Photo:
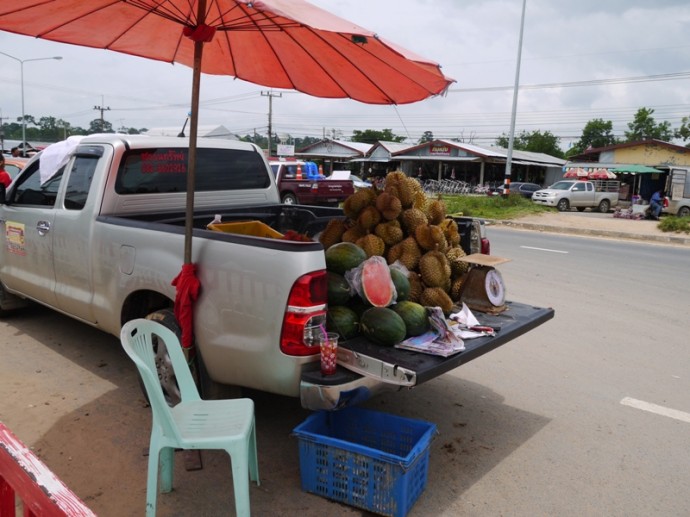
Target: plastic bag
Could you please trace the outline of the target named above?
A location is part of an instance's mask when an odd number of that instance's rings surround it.
[[[345,272],[345,278],[353,292],[358,294],[363,300],[375,306],[382,307],[386,307],[395,303],[397,299],[397,294],[396,289],[390,274],[390,270],[386,261],[383,257],[375,255],[363,261],[360,265]]]

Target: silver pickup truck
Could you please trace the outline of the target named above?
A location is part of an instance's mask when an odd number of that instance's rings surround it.
[[[313,345],[311,329],[325,322],[327,298],[324,248],[318,241],[302,242],[208,229],[218,215],[223,223],[257,222],[279,234],[290,230],[314,236],[333,218],[345,216],[339,208],[281,204],[271,170],[260,149],[251,144],[199,139],[192,251],[202,288],[195,307],[195,344],[201,388],[205,397],[212,396],[213,389],[229,384],[299,398],[305,409],[333,409],[362,401],[383,390],[415,386],[493,349],[553,317],[553,311],[510,302],[506,317],[492,316],[486,323],[501,329],[494,338],[477,338],[466,351],[446,359],[372,345],[355,338],[340,344],[368,368],[363,374],[339,366],[336,375],[320,375],[318,347]],[[33,300],[118,337],[122,324],[137,317],[153,317],[174,327],[172,312],[175,289],[170,283],[180,271],[183,260],[186,186],[187,141],[179,138],[157,138],[111,134],[84,137],[53,173],[37,154],[5,193],[0,187],[0,239],[0,315]],[[476,225],[470,219],[462,226],[467,247],[478,243]],[[161,372],[161,382],[174,391],[174,381]]]
[[[582,212],[587,208],[605,213],[618,204],[620,181],[595,180],[597,181],[561,180],[547,188],[534,192],[531,199],[534,203],[554,207],[561,211],[569,211],[572,207]]]

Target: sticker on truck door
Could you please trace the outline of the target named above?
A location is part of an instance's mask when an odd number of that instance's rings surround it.
[[[10,253],[24,256],[26,255],[25,240],[25,225],[22,223],[11,222],[9,220],[6,224],[6,236],[7,248]]]

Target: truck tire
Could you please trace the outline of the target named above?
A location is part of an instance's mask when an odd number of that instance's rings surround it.
[[[164,394],[167,404],[172,407],[181,401],[181,394],[174,373],[170,357],[164,344],[154,339],[153,343],[155,356],[155,363],[158,375]],[[163,309],[154,312],[146,316],[146,319],[152,320],[161,324],[173,332],[181,341],[181,330],[172,309]],[[139,384],[148,402],[148,396],[142,380],[139,376]]]
[[[287,193],[283,195],[282,199],[282,203],[287,205],[291,205],[298,204],[298,201],[295,195],[291,193]]]
[[[0,281],[0,318],[4,317],[16,310],[28,306],[30,302],[7,292],[3,284]]]
[[[610,208],[610,202],[608,199],[604,199],[599,203],[598,207],[598,211],[601,213],[608,213],[608,212]]]
[[[212,380],[209,376],[198,349],[190,366],[191,372],[200,394],[203,399],[221,399],[238,398],[242,396],[240,387],[223,385]],[[165,346],[159,347],[157,342],[154,342],[155,352],[155,363],[167,403],[172,407],[181,401],[181,394],[172,367],[171,361]],[[162,324],[172,331],[181,341],[181,329],[172,309],[163,309],[147,315],[147,318]],[[148,402],[148,397],[142,380],[139,378],[140,387]]]
[[[683,207],[680,207],[677,213],[677,217],[689,217],[690,215],[690,207],[686,206],[681,206]]]
[[[569,211],[570,209],[570,205],[568,200],[564,198],[558,201],[557,206],[558,211],[564,212],[565,211]]]

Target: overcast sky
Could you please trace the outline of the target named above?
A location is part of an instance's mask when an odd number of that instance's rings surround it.
[[[579,0],[527,0],[516,124],[516,131],[548,130],[560,138],[563,149],[579,138],[586,121],[596,118],[613,121],[615,134],[622,136],[639,107],[654,108],[657,122],[668,120],[675,129],[690,112],[690,3],[686,0]],[[387,128],[416,142],[426,130],[438,138],[459,138],[479,144],[492,144],[498,135],[509,133],[518,46],[522,0],[311,0],[315,4],[375,32],[389,40],[441,64],[446,75],[457,80],[446,95],[403,106],[371,106],[347,100],[320,99],[288,91],[273,100],[273,124],[277,134],[348,139],[354,130]],[[104,116],[115,127],[151,128],[182,125],[189,108],[192,70],[181,65],[172,65],[111,52],[56,43],[0,32],[0,51],[24,60],[62,55],[63,59],[24,63],[25,112],[35,117],[52,116],[85,128],[100,115],[95,106],[109,107]],[[222,124],[236,134],[266,133],[268,124],[268,98],[260,94],[268,89],[231,78],[202,75],[200,125]],[[20,65],[0,54],[0,116],[14,120],[21,115]]]

